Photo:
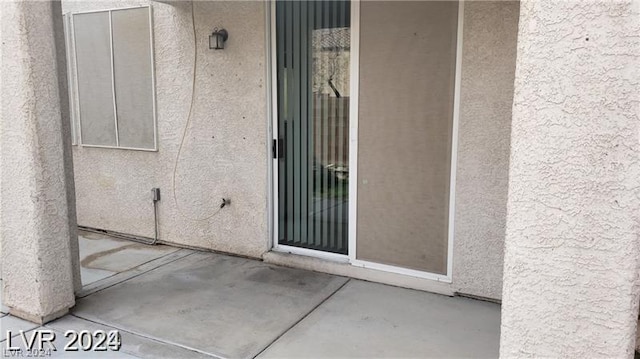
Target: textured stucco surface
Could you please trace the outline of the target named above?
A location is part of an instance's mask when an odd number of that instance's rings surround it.
[[[635,324],[637,325],[636,330],[636,340],[635,349],[636,351],[640,351],[640,321],[639,321]]]
[[[9,307],[12,313],[33,321],[43,321],[66,310],[74,304],[74,290],[71,241],[73,220],[67,206],[73,197],[66,192],[74,189],[65,174],[71,163],[64,161],[63,136],[60,90],[58,76],[53,11],[60,12],[59,3],[41,2],[2,2],[2,122],[0,160],[2,182],[0,211],[2,215],[3,304]]]
[[[505,228],[511,121],[511,114],[516,57],[519,5],[518,1],[499,1],[493,2],[472,1],[465,2],[461,83],[461,104],[459,121],[455,217],[455,233],[453,267],[453,286],[457,292],[495,299],[501,299],[503,252]]]
[[[521,5],[512,128],[502,314],[501,357],[633,357],[638,309],[638,266],[639,254],[638,229],[640,209],[640,106],[638,101],[640,90],[640,14],[637,2],[627,1],[567,2],[523,1]]]
[[[67,187],[66,195],[68,207],[68,218],[73,280],[75,292],[81,291],[82,287],[80,271],[79,242],[78,244],[75,185],[73,163],[73,155],[71,143],[71,136],[62,136],[63,153],[63,157]],[[56,44],[57,75],[60,103],[60,111],[62,120],[61,127],[63,134],[71,134],[70,110],[69,101],[65,101],[68,97],[68,77],[66,53],[66,47],[63,20],[61,13],[61,2],[58,1],[53,3],[55,16],[53,17],[54,25],[54,33]]]
[[[159,152],[148,152],[80,147],[74,148],[75,174],[77,194],[78,221],[80,225],[148,237],[154,237],[154,226],[151,187],[161,187],[162,197],[159,203],[160,240],[256,257],[268,249],[267,211],[267,114],[265,80],[265,4],[261,2],[242,2],[194,1],[197,42],[197,62],[194,106],[177,167],[176,190],[177,207],[172,191],[173,170],[184,128],[188,118],[192,89],[194,50],[191,2],[164,3],[141,1],[83,2],[63,1],[63,12],[72,12],[151,4],[153,9],[158,137]],[[215,27],[226,28],[230,36],[223,51],[208,50],[208,36]],[[217,212],[223,197],[231,199],[232,204]]]

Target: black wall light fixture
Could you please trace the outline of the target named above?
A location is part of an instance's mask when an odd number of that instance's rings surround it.
[[[209,37],[209,49],[216,49],[214,50],[224,49],[224,44],[225,42],[228,38],[228,33],[225,29],[221,29],[215,28],[213,32]]]

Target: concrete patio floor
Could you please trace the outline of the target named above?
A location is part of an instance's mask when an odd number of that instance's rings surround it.
[[[80,239],[83,287],[72,313],[44,326],[57,333],[53,357],[128,358],[221,358],[377,357],[450,358],[457,357],[498,357],[500,305],[465,298],[444,296],[319,273],[270,265],[260,261],[164,246],[150,246],[97,234],[83,233]],[[122,346],[119,352],[62,352],[68,339],[63,336],[66,330],[119,330]],[[18,330],[31,331],[39,326],[5,314],[0,314],[1,347],[7,349],[6,330],[18,335]],[[22,343],[16,339],[11,343],[15,346]]]

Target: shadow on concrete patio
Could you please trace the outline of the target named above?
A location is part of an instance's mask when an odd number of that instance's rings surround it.
[[[57,333],[55,356],[94,357],[192,358],[207,357],[243,358],[356,357],[498,357],[500,307],[496,304],[456,297],[450,297],[296,269],[280,267],[249,259],[163,246],[149,246],[96,234],[83,233],[80,241],[83,282],[84,288],[72,313],[45,326]],[[121,335],[121,349],[117,351],[62,352],[68,339],[63,336],[67,330],[118,330]],[[37,326],[8,315],[0,314],[3,351],[8,345],[4,333],[7,329],[19,336],[18,330],[33,331]],[[21,341],[14,339],[12,345],[19,345]]]

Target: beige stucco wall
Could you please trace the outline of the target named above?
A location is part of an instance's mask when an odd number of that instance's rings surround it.
[[[498,1],[494,2],[465,2],[461,92],[461,103],[459,123],[456,194],[453,286],[457,292],[496,299],[501,298],[502,284],[502,271],[511,127],[511,113],[516,56],[519,2],[513,1]]]
[[[69,129],[64,123],[66,109],[61,100],[66,98],[66,88],[64,82],[64,58],[60,49],[61,23],[54,21],[53,14],[60,11],[60,4],[55,2],[3,2],[0,21],[2,36],[2,81],[1,85],[2,103],[0,141],[0,172],[2,179],[0,211],[2,218],[0,238],[2,245],[2,301],[14,315],[40,324],[62,315],[74,304],[74,285],[79,274],[77,263],[77,241],[73,211],[73,184],[70,180],[69,144],[65,139]]]
[[[267,135],[265,73],[265,4],[261,2],[213,2],[194,1],[197,42],[197,62],[194,106],[177,167],[175,190],[178,207],[174,200],[172,179],[176,157],[188,116],[192,91],[194,48],[191,3],[178,1],[170,4],[153,2],[158,135],[159,152],[154,152],[78,147],[74,148],[75,175],[77,195],[78,221],[81,225],[148,237],[154,237],[154,223],[151,187],[161,187],[162,199],[159,204],[160,239],[170,242],[257,257],[267,250],[268,237],[267,216]],[[63,1],[63,12],[80,11],[149,4],[145,1],[82,2]],[[216,26],[229,30],[230,38],[224,51],[208,50],[208,36]],[[232,204],[217,213],[222,197],[231,199]]]
[[[640,205],[640,73],[640,4],[633,0],[626,1],[564,2],[523,1],[521,6],[513,114],[505,250],[504,280],[500,356],[506,358],[529,357],[548,357],[633,358],[638,315],[640,243],[638,236]]]
[[[148,152],[74,147],[74,158],[79,225],[150,237],[154,234],[151,187],[161,187],[160,212],[160,240],[258,257],[268,250],[267,117],[267,101],[265,85],[265,4],[261,2],[194,2],[199,43],[195,107],[178,166],[176,193],[181,212],[176,209],[172,192],[172,175],[178,148],[188,114],[191,97],[193,54],[190,2],[159,3],[153,1],[159,146],[159,152]],[[509,138],[510,105],[517,25],[517,3],[501,2],[466,2],[465,21],[458,164],[453,290],[493,298],[500,298]],[[63,12],[149,4],[145,1],[128,0],[109,2],[63,2]],[[207,50],[208,35],[215,26],[229,29],[230,38],[224,51]],[[222,196],[231,198],[232,204],[207,221],[193,221],[216,212]]]

